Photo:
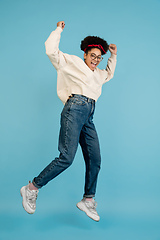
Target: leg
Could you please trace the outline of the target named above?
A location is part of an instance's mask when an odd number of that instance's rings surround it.
[[[59,157],[52,161],[39,175],[39,176],[34,178],[33,181],[33,185],[38,188],[40,188],[47,184],[47,183],[58,175],[66,169],[72,164],[78,145],[80,132],[83,125],[82,123],[83,121],[80,122],[78,118],[79,117],[73,106],[71,99],[70,100],[70,101],[66,103],[61,115],[61,125],[59,137],[59,150],[60,152]]]
[[[96,192],[96,188],[98,175],[100,168],[101,160],[99,143],[97,133],[94,124],[92,120],[92,114],[81,130],[80,139],[79,141],[81,146],[85,162],[86,167],[85,184],[85,190],[84,197],[94,197]]]
[[[59,158],[57,158],[48,165],[39,175],[39,176],[34,178],[33,183],[37,190],[29,189],[29,185],[22,187],[20,191],[23,198],[23,206],[26,211],[31,214],[35,212],[36,206],[36,201],[38,192],[38,188],[42,187],[58,175],[72,164],[77,148],[81,131],[84,124],[88,118],[92,109],[92,105],[87,101],[86,97],[80,96],[75,96],[66,103],[61,115],[61,126],[59,140],[59,149],[60,153]]]
[[[83,199],[79,202],[78,202],[76,206],[81,210],[85,212],[87,216],[94,220],[94,221],[98,221],[101,219],[100,218],[96,210],[96,208],[97,204],[93,198],[95,195],[96,191],[97,179],[100,168],[101,159],[100,155],[100,151],[98,138],[95,127],[92,121],[92,116],[91,116],[82,128],[80,136],[80,143],[82,150],[86,166],[85,187],[85,191]]]
[[[47,183],[58,175],[70,166],[72,163],[78,146],[80,133],[83,126],[88,116],[88,112],[89,112],[88,106],[85,101],[78,101],[77,99],[71,98],[66,104],[62,112],[61,117],[61,126],[59,138],[59,149],[60,153],[59,158],[57,158],[50,163],[39,175],[39,176],[33,179],[33,185],[38,188],[40,188],[47,184]]]

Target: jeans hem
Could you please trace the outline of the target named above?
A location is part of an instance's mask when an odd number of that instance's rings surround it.
[[[32,184],[37,188],[40,189],[41,187],[36,184],[33,178]]]
[[[87,195],[85,194],[82,196],[85,198],[94,198],[96,196],[93,194]]]

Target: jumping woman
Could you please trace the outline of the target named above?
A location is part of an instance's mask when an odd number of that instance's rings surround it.
[[[96,221],[101,220],[96,210],[95,194],[96,190],[97,180],[101,164],[101,159],[99,142],[93,119],[95,108],[95,104],[101,93],[102,85],[107,82],[113,77],[116,65],[116,60],[117,48],[115,44],[109,44],[104,40],[96,36],[89,36],[81,41],[81,50],[84,51],[84,60],[76,56],[63,53],[59,49],[59,45],[61,34],[65,26],[64,20],[57,23],[57,29],[52,32],[46,42],[45,41],[46,52],[51,62],[57,71],[57,93],[64,105],[61,115],[61,123],[59,137],[59,144],[58,148],[59,152],[59,156],[52,161],[44,170],[27,185],[22,187],[20,191],[23,198],[23,207],[28,213],[33,214],[36,208],[36,201],[39,189],[46,185],[50,181],[56,177],[69,167],[73,162],[79,143],[81,147],[85,163],[85,182],[83,199],[77,203],[77,207],[86,213],[88,217]],[[111,55],[108,60],[106,69],[100,70],[98,66],[102,59],[102,55],[106,54],[109,49]]]

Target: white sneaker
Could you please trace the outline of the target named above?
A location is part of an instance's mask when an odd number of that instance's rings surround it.
[[[100,219],[100,218],[96,210],[96,209],[97,204],[93,198],[92,201],[87,201],[87,198],[84,197],[80,202],[78,202],[76,206],[81,210],[85,212],[87,216],[94,220],[95,221],[99,221]]]
[[[20,189],[20,193],[23,198],[22,204],[24,209],[26,209],[24,210],[30,214],[33,214],[35,212],[36,206],[36,201],[38,194],[39,191],[37,190],[30,190],[29,188],[29,184],[25,186],[24,186]]]

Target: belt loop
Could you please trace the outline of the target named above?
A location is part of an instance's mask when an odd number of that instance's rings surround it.
[[[67,101],[74,96],[72,95],[74,94],[72,94],[68,97]]]

